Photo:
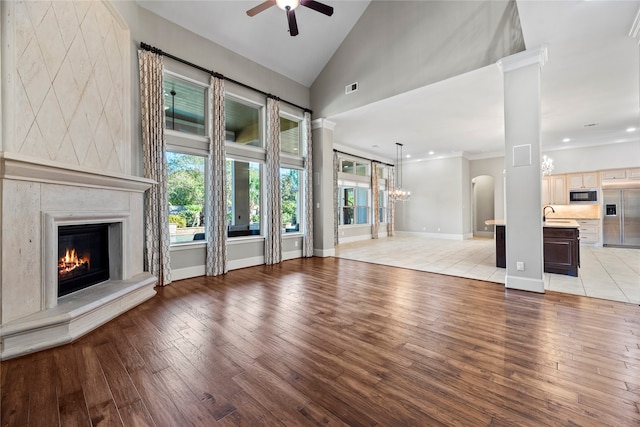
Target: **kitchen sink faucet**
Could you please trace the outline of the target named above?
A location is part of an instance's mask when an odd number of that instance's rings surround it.
[[[547,205],[543,207],[543,222],[547,221],[546,220],[546,208],[551,208],[552,213],[555,213],[555,211],[553,207],[549,205]]]

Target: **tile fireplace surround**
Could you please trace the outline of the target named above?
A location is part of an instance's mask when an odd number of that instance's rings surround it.
[[[155,295],[156,278],[143,270],[143,192],[154,183],[147,179],[78,167],[67,167],[51,162],[6,152],[1,158],[0,193],[2,197],[1,266],[1,359],[7,359],[69,342],[88,332]],[[57,296],[58,226],[88,223],[109,223],[110,280],[59,298]]]

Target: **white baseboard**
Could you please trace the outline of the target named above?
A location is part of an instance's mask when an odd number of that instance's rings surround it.
[[[205,265],[200,265],[178,269],[171,270],[171,275],[172,281],[175,281],[195,277],[204,276],[206,273]]]
[[[300,248],[299,250],[284,252],[282,254],[282,261],[287,260],[299,258],[303,257],[302,251]]]
[[[232,270],[249,267],[261,265],[265,264],[264,256],[258,256],[236,260],[230,261],[228,263],[228,270]]]
[[[540,293],[545,293],[543,278],[537,279],[506,275],[505,278],[505,287],[508,288]]]
[[[325,249],[320,249],[314,248],[314,256],[321,257],[331,257],[335,256],[335,248]]]

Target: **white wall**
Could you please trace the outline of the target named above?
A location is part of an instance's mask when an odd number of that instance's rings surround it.
[[[408,202],[396,204],[396,230],[401,231],[426,233],[451,238],[462,238],[471,231],[470,206],[471,200],[470,196],[469,161],[461,157],[452,157],[443,159],[403,164],[404,171],[402,179],[404,189],[411,192],[411,198]]]
[[[552,174],[558,174],[593,171],[606,169],[627,168],[636,167],[640,166],[640,142],[628,142],[624,143],[610,144],[591,147],[550,151],[543,150],[543,154],[545,154],[553,159],[555,168]]]
[[[421,87],[495,63],[499,59],[525,49],[516,5],[514,1],[437,2],[433,1],[376,1],[371,3],[310,88],[315,117],[326,117]],[[359,91],[345,96],[344,86],[358,81]]]

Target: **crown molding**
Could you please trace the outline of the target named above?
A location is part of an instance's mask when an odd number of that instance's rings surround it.
[[[539,64],[540,68],[544,67],[548,59],[548,50],[546,46],[541,46],[541,47],[520,52],[501,59],[496,62],[497,65],[503,73],[505,73],[531,65]]]
[[[313,129],[323,128],[326,129],[331,130],[333,131],[336,125],[336,123],[323,118],[318,118],[320,119],[316,119],[311,122],[312,128]]]

